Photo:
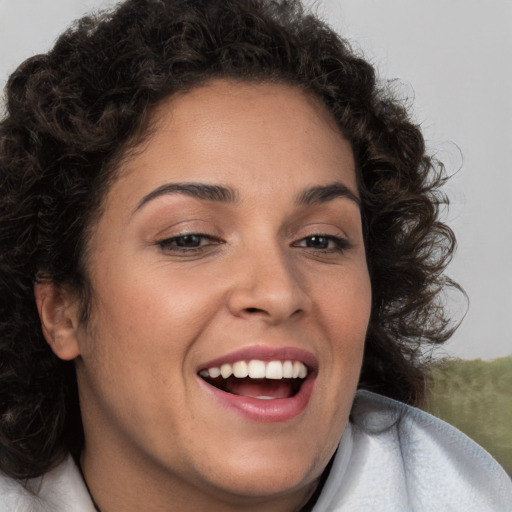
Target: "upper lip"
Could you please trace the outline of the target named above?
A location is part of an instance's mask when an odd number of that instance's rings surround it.
[[[223,364],[233,364],[238,361],[260,360],[266,362],[274,360],[285,361],[298,361],[304,363],[308,368],[310,372],[317,370],[318,364],[316,357],[310,352],[304,349],[293,347],[272,347],[260,345],[256,345],[234,351],[201,364],[197,369],[198,372],[202,370],[214,367],[219,367]]]

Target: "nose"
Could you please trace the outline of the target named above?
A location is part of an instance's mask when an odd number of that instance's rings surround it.
[[[237,263],[232,266],[233,285],[228,301],[228,306],[232,314],[238,317],[253,318],[260,318],[268,324],[278,324],[291,318],[305,315],[311,310],[312,302],[306,288],[306,283],[298,270],[282,251],[274,249],[275,250],[248,250],[245,256],[237,259]]]

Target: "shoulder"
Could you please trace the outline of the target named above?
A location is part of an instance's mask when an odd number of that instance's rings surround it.
[[[94,512],[94,508],[79,472],[70,455],[65,461],[51,471],[40,477],[21,482],[6,476],[0,473],[0,511],[9,512]]]
[[[421,512],[447,510],[459,512],[503,512],[512,511],[512,482],[501,467],[488,453],[457,429],[421,410],[370,392],[360,391],[356,395],[349,424],[344,434],[329,477],[314,511],[368,511],[372,510],[400,512],[411,511]]]

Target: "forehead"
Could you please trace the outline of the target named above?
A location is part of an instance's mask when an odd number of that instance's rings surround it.
[[[217,80],[187,92],[178,93],[160,104],[153,114],[150,135],[123,164],[120,170],[120,178],[113,188],[117,189],[130,181],[133,196],[148,193],[149,189],[173,181],[181,182],[222,183],[228,182],[236,188],[250,187],[261,194],[272,189],[272,181],[279,177],[280,183],[298,187],[340,179],[357,194],[353,154],[349,143],[342,134],[333,116],[320,100],[294,86],[272,83],[243,83]],[[136,197],[124,198],[133,204]]]
[[[240,123],[245,122],[247,117],[253,120],[260,116],[260,123],[273,123],[284,124],[299,118],[302,122],[297,128],[308,129],[301,116],[306,115],[309,122],[324,128],[329,127],[335,136],[339,135],[340,131],[333,116],[325,105],[318,97],[298,86],[280,82],[250,82],[220,79],[215,79],[190,90],[178,92],[165,100],[155,109],[154,118],[159,128],[163,129],[181,128],[178,124],[200,122],[222,123],[222,121]],[[274,109],[273,113],[267,110],[262,112],[267,107]],[[259,129],[257,124],[253,130]]]

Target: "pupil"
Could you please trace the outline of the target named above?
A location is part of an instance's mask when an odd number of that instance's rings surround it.
[[[198,247],[200,244],[200,237],[196,235],[186,235],[181,237],[180,237],[176,240],[176,244],[181,247]]]
[[[308,238],[307,242],[307,246],[309,247],[316,248],[322,248],[324,249],[328,247],[328,240],[326,237],[318,236],[313,236]]]

